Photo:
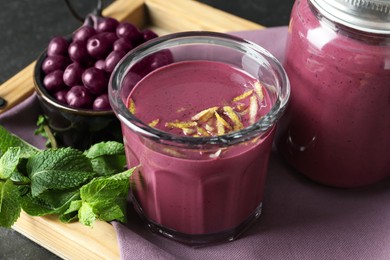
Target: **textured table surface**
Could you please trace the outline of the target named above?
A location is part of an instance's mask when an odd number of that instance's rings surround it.
[[[72,17],[65,4],[65,1],[53,0],[42,0],[38,1],[20,0],[7,1],[2,0],[0,11],[0,62],[1,66],[0,75],[0,85],[33,61],[46,46],[51,37],[55,35],[65,35],[71,32],[81,24]],[[267,0],[258,1],[250,0],[242,0],[238,1],[228,0],[201,0],[201,2],[268,27],[284,25],[288,25],[288,22],[293,0],[279,0],[275,1]],[[45,249],[12,230],[8,229],[0,228],[0,259],[58,259],[58,257],[49,252]],[[83,1],[72,1],[80,12],[85,14],[92,10],[97,1],[91,0],[85,0]]]

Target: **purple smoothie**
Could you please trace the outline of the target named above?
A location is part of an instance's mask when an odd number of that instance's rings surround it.
[[[324,184],[340,187],[355,187],[370,184],[383,179],[390,175],[390,45],[380,41],[380,37],[374,38],[368,34],[357,32],[336,31],[315,16],[307,0],[297,1],[292,12],[286,53],[285,66],[291,85],[290,104],[285,113],[283,130],[278,138],[278,149],[297,170],[312,179]]]
[[[274,132],[274,127],[257,138],[231,146],[219,149],[190,149],[173,147],[141,138],[127,127],[122,128],[129,167],[140,165],[139,170],[133,177],[134,185],[132,193],[146,218],[161,227],[181,233],[193,235],[211,234],[234,230],[251,218],[256,218],[260,215],[269,156]],[[188,61],[171,64],[154,71],[141,80],[130,93],[128,103],[134,102],[135,116],[144,122],[149,123],[158,119],[159,123],[153,126],[162,131],[181,136],[186,135],[183,129],[167,127],[166,122],[190,121],[193,116],[201,111],[216,106],[220,107],[233,106],[232,100],[247,91],[253,89],[253,85],[258,83],[256,79],[244,72],[224,63],[205,61]],[[258,98],[256,120],[269,111],[271,104],[264,88],[263,99]],[[243,112],[240,118],[244,128],[249,125],[248,115]],[[244,107],[248,105],[247,97],[239,101]],[[225,115],[221,112],[230,125],[235,125]],[[191,136],[202,134],[190,132]]]

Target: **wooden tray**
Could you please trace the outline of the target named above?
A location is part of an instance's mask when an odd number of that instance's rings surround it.
[[[223,32],[258,29],[265,28],[260,25],[226,13],[201,3],[191,0],[117,0],[103,11],[104,15],[113,17],[121,21],[127,20],[142,28],[150,28],[154,30],[160,35],[181,31],[205,30]],[[120,259],[118,244],[114,229],[108,222],[96,222],[93,228],[86,227],[79,223],[64,224],[58,221],[55,216],[39,217],[32,217],[23,212],[20,217],[12,228],[64,259]],[[0,114],[22,101],[33,93],[33,70],[35,62],[33,62],[17,74],[0,86],[0,96],[7,101],[7,106],[0,110]]]

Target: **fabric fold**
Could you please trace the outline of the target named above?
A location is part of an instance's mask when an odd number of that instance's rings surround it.
[[[148,260],[152,259],[161,260],[171,260],[176,258],[161,248],[153,244],[122,224],[117,222],[111,222],[116,232],[118,239],[121,259],[133,260]],[[123,241],[126,240],[126,242]],[[131,246],[128,245],[131,244]]]

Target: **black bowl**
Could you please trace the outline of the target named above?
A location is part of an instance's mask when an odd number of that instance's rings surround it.
[[[44,73],[41,68],[43,62],[47,56],[46,49],[37,59],[34,70],[34,80],[35,90],[44,115],[48,116],[48,123],[50,128],[56,135],[57,142],[61,146],[68,146],[80,149],[87,149],[93,144],[98,142],[111,140],[116,141],[122,141],[122,135],[119,121],[112,110],[100,111],[89,109],[83,109],[73,108],[59,103],[46,89],[43,84]]]

